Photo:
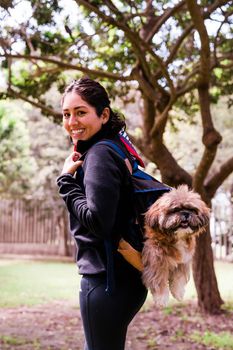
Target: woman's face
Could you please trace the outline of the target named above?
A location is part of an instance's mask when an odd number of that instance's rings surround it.
[[[71,137],[75,145],[78,140],[87,140],[97,133],[108,120],[109,118],[109,109],[105,108],[100,118],[96,113],[95,108],[90,105],[79,96],[76,92],[72,91],[66,95],[64,99],[62,108],[63,112],[63,125],[66,130]]]

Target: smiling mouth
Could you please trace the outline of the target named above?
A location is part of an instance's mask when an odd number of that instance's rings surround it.
[[[81,129],[72,130],[71,133],[72,137],[77,137],[83,134],[85,130],[84,128],[79,128]]]

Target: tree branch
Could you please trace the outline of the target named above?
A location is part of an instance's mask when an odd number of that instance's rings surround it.
[[[211,67],[209,38],[201,9],[196,0],[187,0],[187,3],[190,14],[195,27],[199,35],[201,43],[200,54],[200,72],[197,84],[200,105],[203,128],[203,136],[202,140],[205,147],[201,160],[197,168],[193,178],[193,187],[197,192],[202,193],[203,191],[203,184],[207,174],[214,160],[216,154],[217,146],[221,141],[221,136],[214,128],[210,108],[209,84]]]
[[[13,54],[0,54],[0,57],[9,57],[19,59],[25,59],[30,61],[33,60],[38,60],[51,63],[57,65],[63,69],[72,70],[77,70],[83,72],[83,73],[111,79],[111,80],[130,81],[132,80],[130,76],[123,76],[112,73],[105,71],[89,69],[89,68],[78,65],[71,64],[58,60],[57,59],[45,56],[37,56],[33,55],[33,56],[29,55]]]
[[[197,84],[196,81],[188,85],[188,82],[191,78],[200,73],[199,70],[199,65],[195,65],[197,66],[194,66],[190,74],[187,75],[183,81],[178,81],[177,96],[181,96],[188,91],[190,91],[190,87],[194,88]],[[182,72],[180,74],[182,77]]]
[[[218,172],[217,172],[209,179],[205,185],[205,188],[210,198],[214,198],[213,197],[216,191],[224,181],[233,171],[233,157],[229,158],[224,164],[222,164]]]
[[[171,52],[166,61],[166,65],[167,65],[172,62],[176,54],[185,38],[189,35],[193,28],[194,27],[193,24],[190,24],[183,32],[181,36],[178,39],[172,48]]]
[[[158,84],[157,80],[155,80],[153,86],[148,81],[144,75],[143,77],[142,70],[137,66],[135,67],[134,67],[131,73],[131,77],[139,82],[140,87],[145,95],[151,100],[156,100],[158,96],[158,90],[163,96],[167,96],[170,97],[169,92],[166,91],[162,86]]]
[[[223,26],[227,21],[229,17],[229,16],[233,14],[233,10],[231,11],[227,14],[226,15],[224,20],[219,27],[216,34],[214,41],[214,58],[217,65],[218,60],[217,57],[217,46],[220,32]]]
[[[185,86],[184,84],[183,87],[179,88],[179,90],[177,92],[177,98],[184,95],[189,92],[195,89],[196,87],[197,89],[197,83],[196,81],[191,83],[190,84]]]
[[[215,158],[217,149],[217,144],[216,147],[213,148],[213,146],[211,149],[205,148],[202,158],[197,168],[193,177],[193,182],[192,187],[193,185],[194,190],[200,193],[202,192],[202,187],[207,174]]]
[[[203,128],[203,134],[202,141],[205,146],[205,149],[201,160],[199,164],[193,177],[193,187],[197,192],[202,193],[201,189],[207,174],[214,160],[216,153],[218,144],[221,142],[222,138],[218,131],[216,131],[213,125],[210,109],[210,100],[208,88],[200,86],[202,87],[198,87],[199,98],[201,111],[202,120]]]
[[[144,103],[144,110],[143,117],[144,121],[143,126],[143,136],[139,139],[134,137],[133,140],[138,149],[149,159],[157,165],[161,173],[164,182],[165,182],[172,186],[181,184],[182,183],[188,183],[191,187],[192,180],[191,176],[183,169],[179,165],[171,153],[163,143],[163,134],[164,130],[162,127],[159,131],[159,134],[152,138],[151,131],[154,121],[156,117],[156,108],[154,102],[148,98],[142,95]],[[164,109],[168,102],[168,101],[164,105]]]
[[[155,141],[154,146],[154,161],[157,165],[158,166],[162,176],[162,181],[163,181],[169,185],[173,186],[177,186],[181,184],[185,183],[191,186],[192,180],[190,174],[186,172],[183,168],[181,168],[173,156],[167,148],[163,143],[157,140],[153,140]]]
[[[144,28],[145,33],[144,34],[144,40],[147,42],[149,42],[158,31],[161,27],[167,20],[169,18],[177,11],[185,5],[185,0],[180,1],[178,4],[171,8],[167,8],[163,13],[162,15],[158,17],[154,16],[153,19],[150,20],[150,25],[147,26],[147,28]]]
[[[154,100],[156,97],[156,92],[153,85],[152,87],[150,83],[144,76],[143,78],[142,72],[138,66],[137,66],[132,70],[131,74],[132,78],[138,81],[140,88],[146,96],[152,100]]]
[[[183,32],[174,45],[169,56],[166,61],[166,65],[167,65],[172,62],[172,61],[175,56],[181,45],[184,40],[192,30],[194,28],[194,24],[192,22]],[[202,13],[203,18],[206,19],[210,17],[211,13],[217,9],[220,5],[221,6],[226,4],[230,1],[226,0],[218,0],[216,1],[208,7],[206,9],[204,13]]]
[[[151,76],[150,70],[147,63],[145,59],[145,50],[147,50],[151,57],[155,59],[164,75],[167,81],[172,95],[174,95],[175,91],[174,86],[166,67],[163,61],[152,49],[145,41],[143,41],[137,33],[132,31],[127,25],[121,21],[117,21],[111,17],[106,15],[102,12],[95,6],[88,1],[84,0],[75,0],[76,2],[81,4],[85,7],[91,11],[95,12],[102,20],[109,24],[119,28],[124,32],[126,36],[130,41],[138,57],[143,68],[147,78],[153,86],[153,80]]]
[[[179,165],[165,145],[159,141],[153,150],[149,147],[145,140],[141,138],[139,139],[130,134],[129,135],[131,140],[142,153],[147,158],[154,162],[158,167],[160,171],[162,177],[162,181],[166,183],[171,186],[177,186],[184,183],[188,184],[191,188],[192,178],[189,173],[188,173],[182,168]]]
[[[10,58],[6,59],[8,60],[8,87],[11,88],[12,82],[12,59]]]
[[[43,74],[52,74],[60,72],[61,69],[58,67],[46,67],[44,68],[38,67],[36,71],[31,73],[30,76],[31,79],[39,77]]]
[[[141,46],[140,45],[141,41],[139,36],[126,25],[125,21],[120,21],[116,20],[112,17],[107,15],[100,10],[99,9],[96,5],[92,4],[88,1],[84,0],[76,0],[77,3],[82,5],[86,8],[95,13],[105,22],[117,28],[119,28],[123,31],[130,41],[135,52],[140,62],[146,76],[149,81],[151,80],[150,70],[144,54]]]
[[[153,128],[152,128],[150,133],[152,138],[156,138],[156,135],[163,133],[168,118],[168,114],[173,105],[175,101],[176,100],[171,98],[166,106],[166,107],[161,114],[157,115],[155,119],[154,118],[154,123]]]
[[[205,28],[204,20],[200,6],[197,4],[196,0],[187,0],[187,2],[188,8],[190,13],[195,27],[198,32],[201,43],[200,58],[200,64],[201,62],[200,71],[200,84],[205,84],[205,85],[209,83],[210,71],[210,51],[209,38],[206,27]]]
[[[150,141],[151,137],[150,132],[152,128],[154,123],[154,119],[156,114],[156,108],[157,108],[155,100],[153,100],[149,97],[145,95],[142,95],[143,103],[143,109],[142,113],[143,123],[143,134],[144,142],[150,144]]]
[[[17,98],[29,103],[34,106],[38,108],[44,112],[44,113],[53,117],[55,122],[59,123],[62,119],[62,113],[60,113],[46,106],[40,102],[33,100],[27,97],[16,91],[11,88],[8,88],[7,93],[8,96],[13,96],[11,97]]]
[[[122,14],[118,9],[113,3],[111,0],[105,0],[105,4],[107,5],[110,10],[112,10],[112,12],[118,16],[124,17],[123,16]]]

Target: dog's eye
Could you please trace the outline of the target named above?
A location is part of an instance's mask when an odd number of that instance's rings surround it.
[[[197,209],[192,207],[193,208],[188,207],[176,208],[178,207],[171,209],[169,210],[169,214],[174,214],[184,210],[191,212],[197,215],[198,215],[198,211]]]
[[[189,210],[197,215],[198,215],[198,210],[195,208],[189,208]]]
[[[169,213],[173,214],[171,213],[175,213],[181,211],[181,208],[172,208],[174,209],[170,209],[169,212]]]

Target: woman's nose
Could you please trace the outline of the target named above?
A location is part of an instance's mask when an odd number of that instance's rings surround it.
[[[70,126],[78,124],[78,119],[76,115],[75,114],[71,114],[70,118],[69,119],[69,124]]]

